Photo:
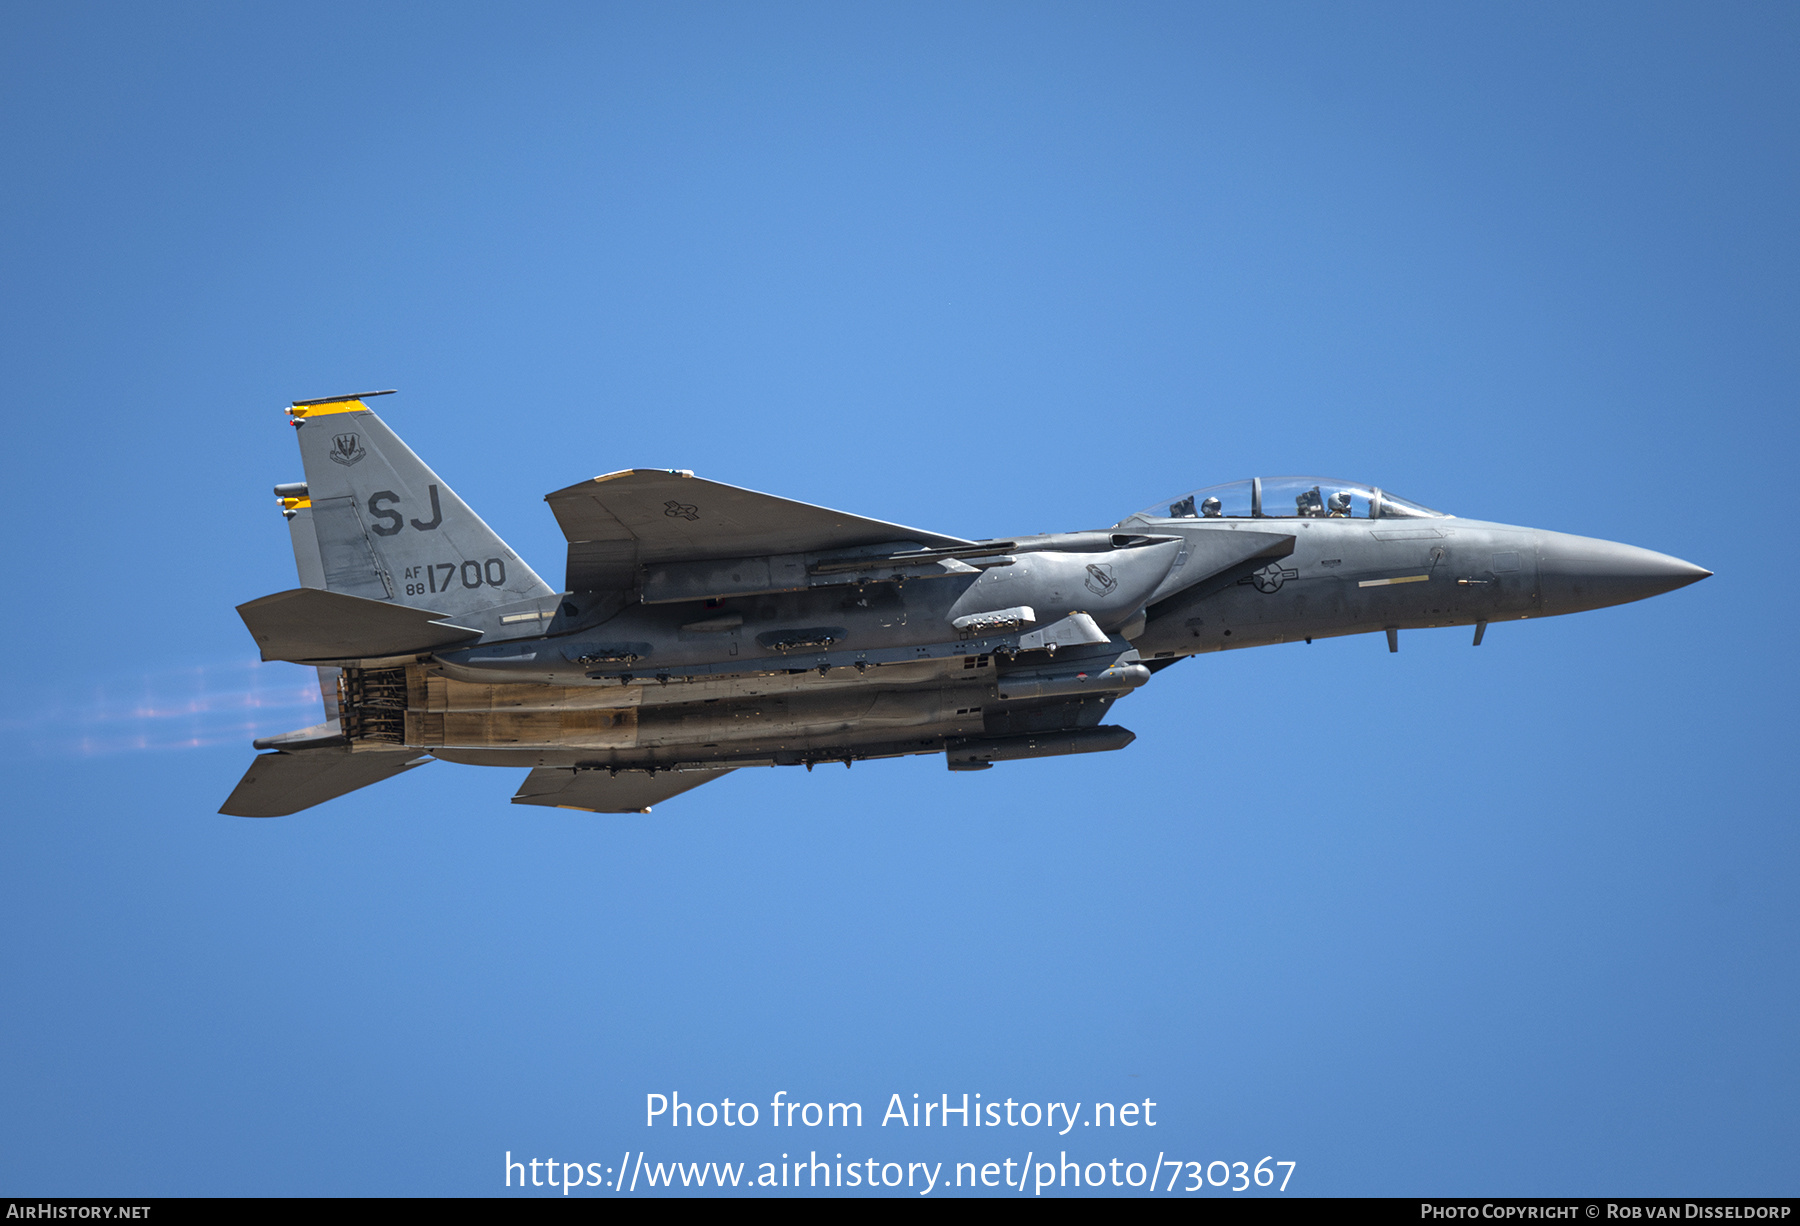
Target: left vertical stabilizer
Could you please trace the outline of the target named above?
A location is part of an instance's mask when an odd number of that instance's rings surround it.
[[[326,587],[307,487],[302,482],[275,486],[274,493],[281,502],[290,533],[290,542],[295,558],[298,580],[303,587],[321,589]],[[334,666],[318,666],[316,670],[326,723],[335,726],[339,719],[338,680],[341,670]]]

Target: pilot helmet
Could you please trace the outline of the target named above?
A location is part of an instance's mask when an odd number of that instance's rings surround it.
[[[1349,491],[1338,491],[1331,495],[1329,501],[1329,510],[1333,515],[1342,516],[1349,515],[1352,497]]]
[[[1220,517],[1223,505],[1218,497],[1208,497],[1202,502],[1201,507],[1202,512],[1205,517]]]

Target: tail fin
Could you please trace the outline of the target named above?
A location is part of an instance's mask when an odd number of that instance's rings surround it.
[[[274,492],[283,505],[283,513],[288,522],[298,577],[302,587],[320,589],[326,588],[307,488],[304,482],[276,485]],[[339,719],[338,679],[342,669],[335,666],[317,666],[318,682],[327,723],[335,726]]]
[[[324,586],[329,591],[393,602],[454,616],[555,593],[546,583],[502,540],[356,396],[297,403],[289,410],[297,431],[306,477],[306,492]]]

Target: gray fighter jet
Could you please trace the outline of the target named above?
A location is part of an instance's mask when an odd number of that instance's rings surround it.
[[[260,754],[220,811],[239,816],[279,816],[310,807],[430,761],[531,768],[513,802],[603,812],[636,812],[745,766],[805,765],[941,753],[951,771],[984,770],[1001,761],[1125,748],[1134,734],[1104,721],[1113,703],[1189,654],[1379,631],[1395,651],[1401,629],[1473,625],[1477,647],[1490,622],[1564,614],[1642,599],[1692,583],[1711,572],[1669,556],[1607,541],[1449,516],[1366,484],[1311,478],[1257,478],[1185,493],[1098,530],[975,541],[869,519],[665,470],[623,470],[559,490],[546,497],[569,542],[563,589],[549,586],[366,406],[369,393],[293,404],[306,482],[275,487],[288,521],[301,586],[238,606],[263,658],[317,666],[326,714],[323,724],[255,742]]]

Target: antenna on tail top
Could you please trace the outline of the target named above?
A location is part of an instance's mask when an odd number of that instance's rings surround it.
[[[370,397],[394,394],[398,389],[375,390],[358,393],[330,396],[314,399],[296,400],[291,402],[292,407],[303,407],[365,399]]]

